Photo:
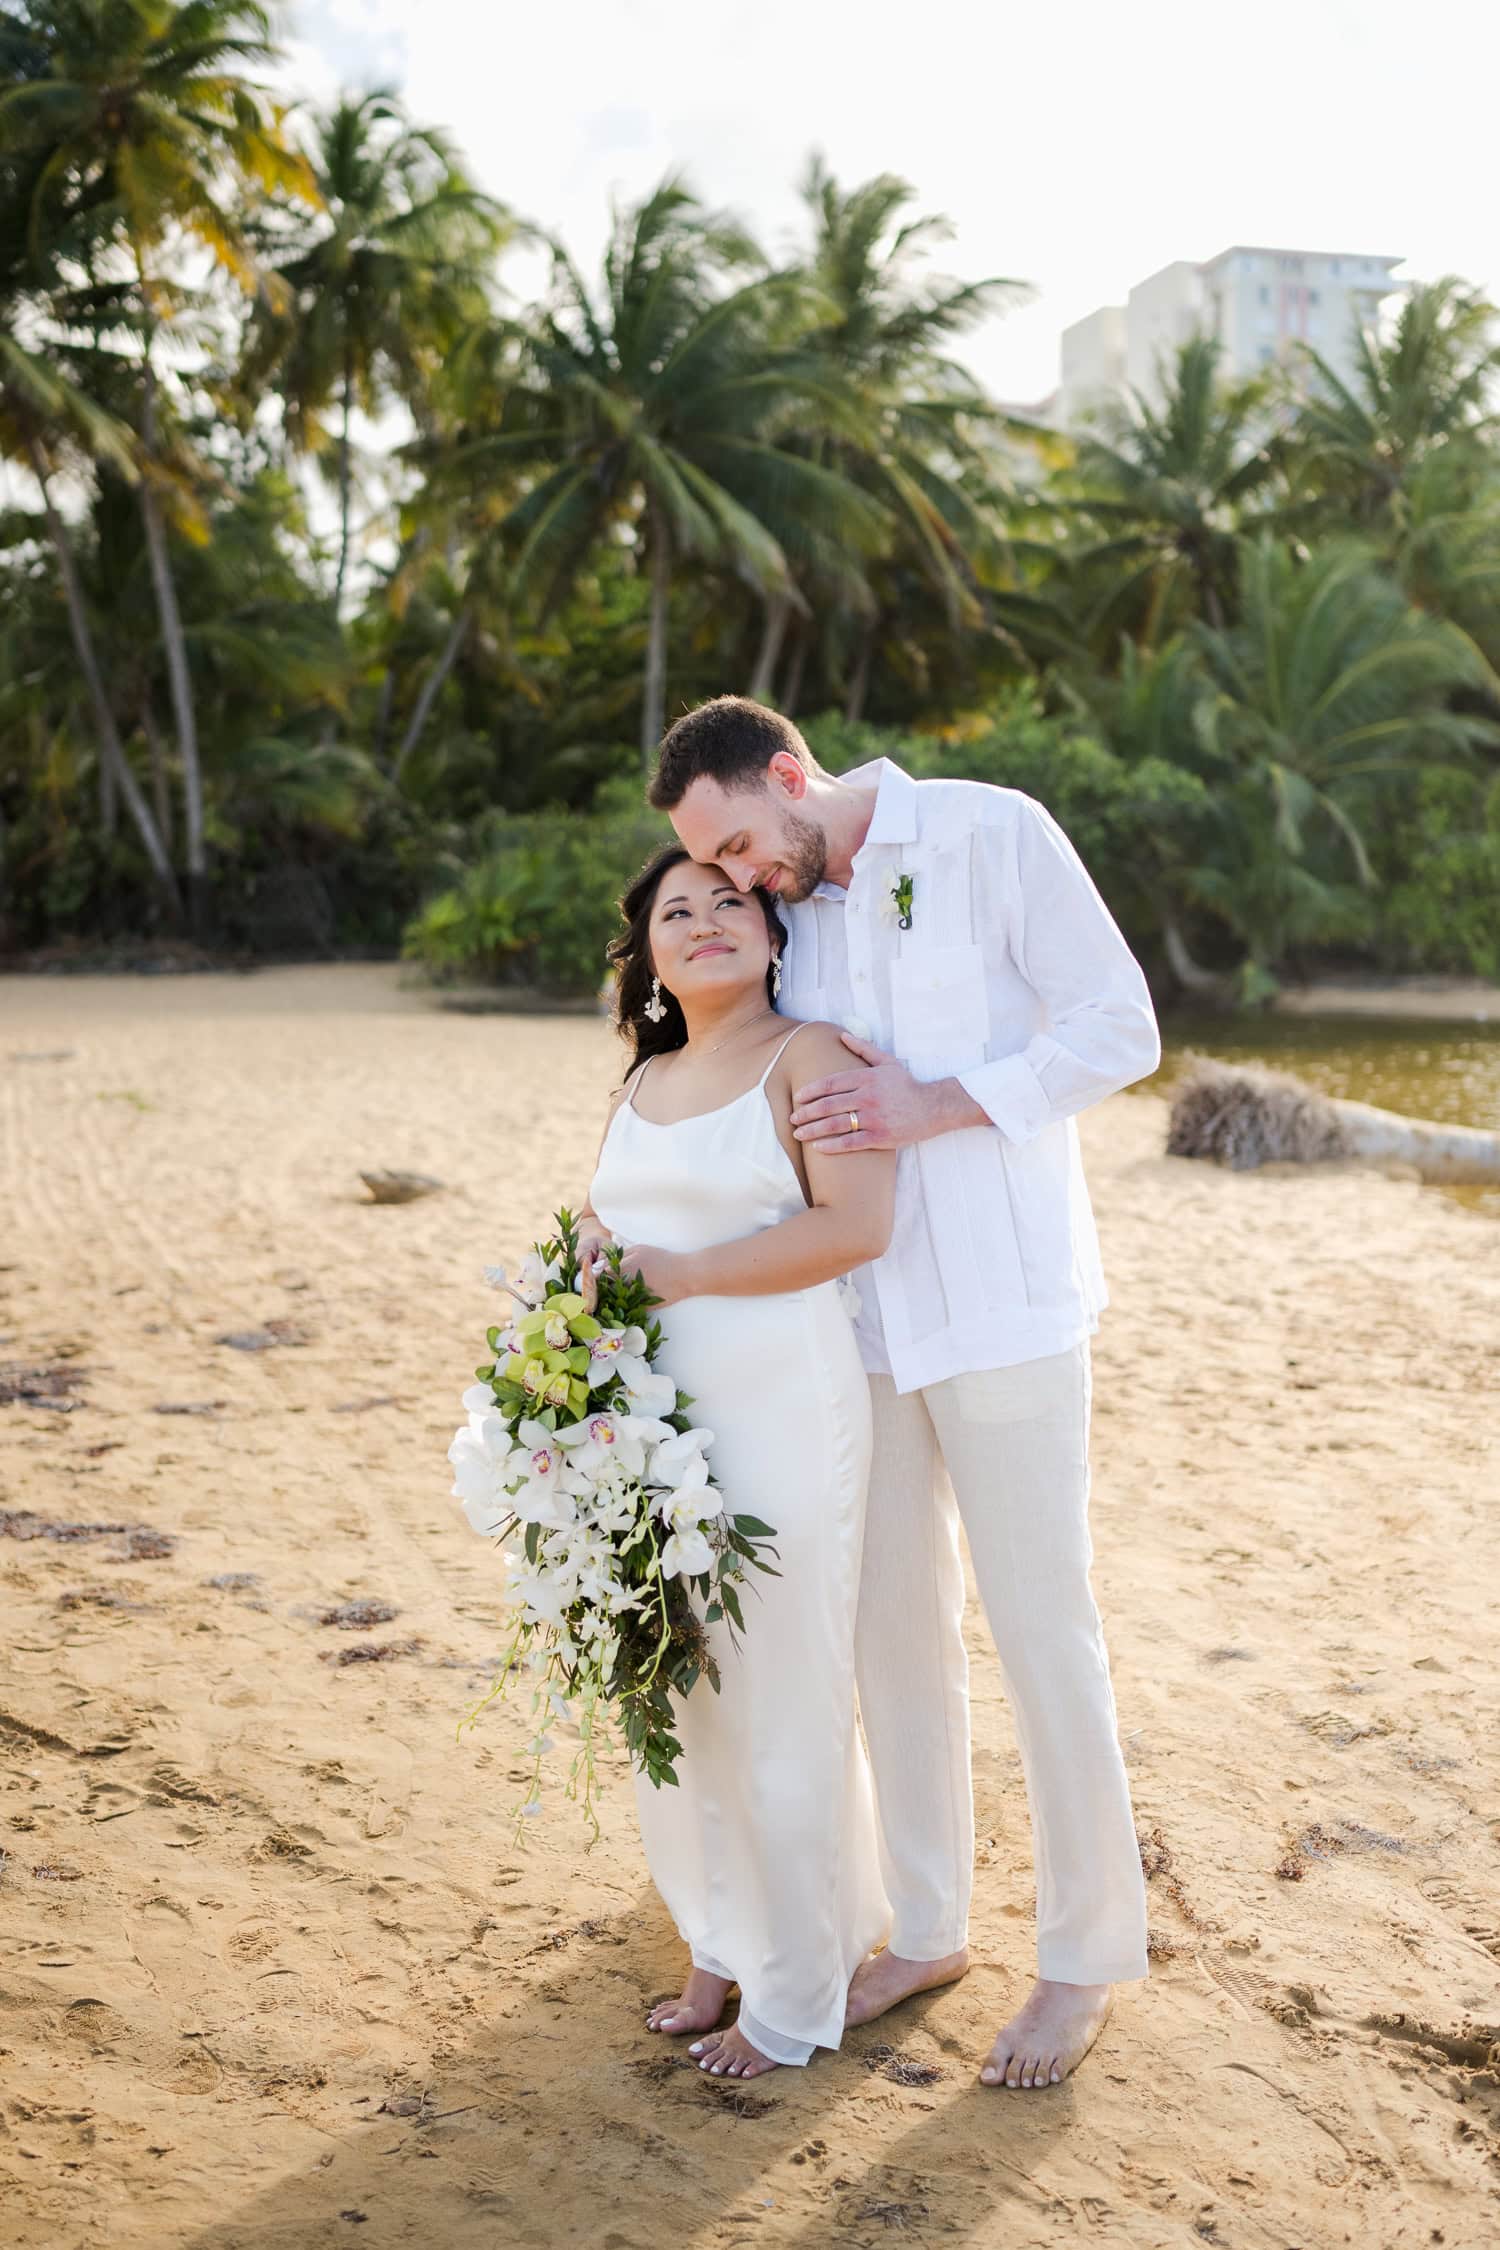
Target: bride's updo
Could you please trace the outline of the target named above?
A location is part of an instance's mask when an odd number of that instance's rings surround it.
[[[620,902],[625,928],[608,946],[608,958],[615,968],[614,1019],[619,1033],[632,1050],[630,1067],[649,1056],[683,1047],[688,1036],[682,1010],[676,998],[663,987],[659,999],[665,1012],[657,1023],[644,1013],[652,994],[653,971],[649,932],[650,917],[661,881],[670,869],[692,857],[680,844],[663,847],[634,880]],[[752,894],[761,906],[774,951],[786,946],[787,934],[769,893],[757,887]],[[765,979],[767,1003],[774,1005],[770,968]]]

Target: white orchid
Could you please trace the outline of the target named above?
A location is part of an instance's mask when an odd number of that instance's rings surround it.
[[[547,1568],[531,1564],[522,1557],[512,1556],[508,1565],[506,1591],[507,1598],[521,1608],[528,1621],[556,1629],[561,1626],[565,1610],[569,1605],[569,1595]]]
[[[552,1430],[534,1420],[524,1419],[518,1427],[519,1444],[513,1463],[520,1480],[512,1484],[514,1513],[525,1523],[559,1527],[573,1523],[577,1514],[575,1498],[562,1487],[563,1453]]]
[[[637,1519],[639,1508],[638,1488],[622,1482],[618,1487],[597,1486],[591,1496],[591,1516],[598,1529],[611,1539],[632,1528]]]
[[[629,1376],[649,1371],[649,1364],[644,1357],[647,1346],[646,1334],[637,1325],[621,1328],[606,1327],[589,1345],[590,1363],[587,1380],[592,1389],[610,1382],[618,1374]]]
[[[677,1398],[676,1385],[671,1377],[658,1375],[648,1370],[642,1378],[635,1381],[627,1380],[624,1386],[626,1403],[632,1415],[654,1416],[674,1409]]]
[[[514,1457],[517,1450],[503,1419],[492,1410],[486,1413],[471,1412],[468,1424],[456,1433],[446,1455],[454,1470],[453,1496],[459,1498],[470,1526],[482,1536],[495,1536],[516,1513],[508,1488],[515,1471]]]
[[[474,1428],[479,1420],[486,1418],[499,1418],[494,1394],[490,1382],[480,1381],[467,1387],[462,1394],[461,1402],[469,1419],[470,1429]]]
[[[664,1577],[691,1577],[711,1569],[714,1552],[704,1534],[694,1526],[669,1534],[662,1548],[661,1564]]]
[[[724,1505],[722,1493],[712,1485],[680,1489],[675,1497],[663,1494],[656,1504],[656,1510],[661,1519],[674,1531],[679,1532],[691,1527],[707,1525],[723,1513]]]
[[[652,1484],[675,1487],[689,1485],[700,1487],[707,1482],[709,1471],[704,1456],[714,1443],[714,1432],[704,1429],[692,1428],[685,1432],[676,1432],[656,1445],[651,1457],[650,1476]]]
[[[630,1416],[602,1410],[558,1431],[558,1444],[569,1454],[569,1467],[577,1473],[594,1478],[613,1466],[631,1477],[639,1477],[645,1468],[646,1448]]]
[[[531,1251],[523,1258],[513,1290],[525,1302],[534,1307],[539,1306],[550,1292],[562,1280],[562,1268],[555,1260],[544,1263],[537,1252]]]

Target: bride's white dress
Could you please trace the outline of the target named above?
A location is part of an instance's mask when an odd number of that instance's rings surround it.
[[[742,1596],[746,1630],[736,1651],[723,1624],[707,1628],[723,1675],[719,1695],[702,1679],[679,1706],[677,1788],[635,1780],[642,1838],[653,1879],[698,1967],[739,1983],[741,2029],[755,2047],[778,2063],[806,2063],[814,2047],[840,2044],[847,1985],[855,1966],[886,1934],[890,1914],[880,1878],[869,1769],[855,1718],[853,1643],[871,1436],[868,1382],[836,1281],[785,1295],[692,1298],[663,1309],[661,1366],[693,1400],[692,1420],[716,1433],[709,1463],[730,1511],[756,1515],[776,1529],[778,1578],[750,1570]],[[780,1048],[756,1087],[724,1106],[668,1125],[653,1124],[633,1107],[644,1069],[614,1114],[591,1188],[591,1206],[618,1239],[685,1252],[745,1237],[806,1208],[798,1175],[778,1137],[764,1088]]]

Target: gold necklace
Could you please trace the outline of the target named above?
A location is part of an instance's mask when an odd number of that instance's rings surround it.
[[[771,1008],[765,1008],[757,1016],[745,1021],[713,1046],[702,1051],[698,1059],[707,1059],[740,1033],[752,1025],[775,1013]]]

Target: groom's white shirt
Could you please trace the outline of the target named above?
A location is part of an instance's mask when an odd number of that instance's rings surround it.
[[[793,1018],[834,1020],[871,1038],[925,1082],[954,1075],[994,1123],[945,1134],[900,1152],[893,1240],[884,1257],[859,1270],[861,1345],[868,1371],[892,1374],[901,1393],[971,1370],[1009,1365],[1063,1351],[1094,1331],[1107,1300],[1074,1114],[1156,1069],[1161,1051],[1147,983],[1071,843],[1043,807],[1017,791],[967,781],[917,781],[884,758],[842,777],[851,782],[879,780],[874,814],[847,892],[825,882],[805,903],[782,907],[790,932],[780,1007]],[[900,930],[892,891],[898,876],[910,877],[912,928]]]

